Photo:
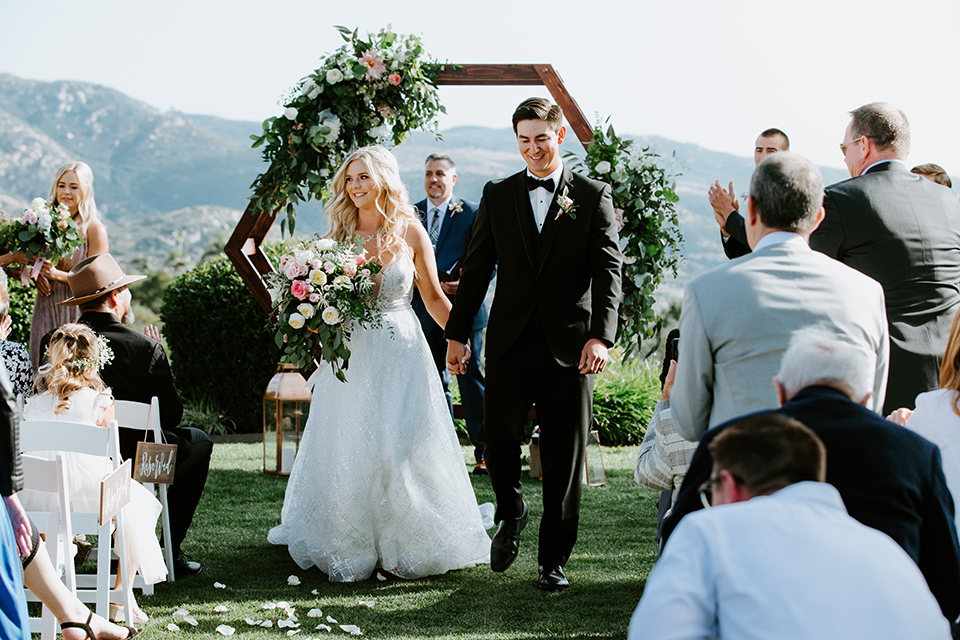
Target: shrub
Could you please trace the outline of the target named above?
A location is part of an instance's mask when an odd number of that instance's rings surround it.
[[[166,289],[161,310],[165,338],[169,346],[173,373],[180,393],[189,401],[195,403],[206,402],[235,423],[237,432],[256,432],[262,428],[262,398],[268,382],[275,371],[280,355],[266,317],[227,259],[222,257],[203,264],[179,277]]]
[[[236,431],[236,423],[230,418],[213,402],[205,398],[201,398],[186,404],[183,415],[180,426],[197,428],[211,435],[224,435]]]
[[[596,377],[593,412],[595,423],[598,429],[601,444],[612,446],[635,445],[642,439],[661,393],[658,369],[643,361],[632,359],[624,363],[608,365],[605,374]]]
[[[26,286],[22,285],[18,279],[11,277],[8,280],[8,288],[10,300],[9,314],[12,319],[11,332],[7,340],[29,346],[30,329],[34,304],[37,293],[36,287],[32,283]]]

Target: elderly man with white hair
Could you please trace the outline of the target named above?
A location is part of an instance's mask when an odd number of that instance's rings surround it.
[[[809,329],[795,333],[773,382],[781,408],[775,411],[806,424],[824,443],[827,453],[826,481],[837,488],[851,517],[888,535],[917,563],[947,620],[956,621],[960,612],[960,552],[954,520],[954,504],[944,477],[939,449],[933,443],[867,409],[874,385],[874,354],[836,338],[828,331]],[[671,533],[685,515],[702,508],[700,487],[711,478],[712,459],[708,445],[729,425],[723,423],[705,434],[694,456],[671,515],[665,521],[662,535],[667,549]]]

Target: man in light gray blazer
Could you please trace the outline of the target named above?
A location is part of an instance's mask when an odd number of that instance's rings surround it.
[[[679,433],[693,441],[709,428],[745,414],[778,407],[772,380],[793,334],[802,328],[817,327],[844,341],[857,345],[876,356],[873,395],[867,406],[875,410],[882,408],[887,378],[889,340],[882,288],[876,281],[808,247],[809,236],[824,218],[822,175],[811,162],[788,152],[773,154],[758,165],[751,182],[746,231],[752,253],[705,272],[686,284],[680,322],[680,356],[671,404]]]

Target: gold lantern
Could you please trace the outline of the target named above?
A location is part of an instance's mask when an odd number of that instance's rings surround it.
[[[263,456],[264,472],[289,476],[299,444],[300,434],[307,419],[311,397],[304,378],[294,366],[289,364],[280,364],[268,385],[263,402]]]

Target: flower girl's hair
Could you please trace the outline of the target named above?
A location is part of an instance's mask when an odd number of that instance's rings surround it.
[[[84,236],[90,223],[101,218],[94,199],[94,189],[93,185],[94,177],[91,169],[85,162],[72,162],[63,164],[59,167],[48,197],[49,201],[56,201],[57,186],[64,174],[69,171],[74,171],[78,177],[81,195],[78,211],[74,218]]]
[[[69,323],[60,327],[53,333],[44,356],[44,364],[39,368],[36,383],[37,389],[49,389],[56,401],[55,414],[59,415],[62,410],[70,406],[69,397],[79,389],[91,388],[102,393],[109,390],[100,377],[98,372],[99,364],[102,359],[101,342],[90,328],[83,324]]]
[[[376,204],[384,219],[376,235],[379,249],[377,257],[395,253],[406,245],[403,237],[409,224],[419,224],[419,219],[409,200],[409,194],[400,177],[399,167],[395,156],[382,146],[374,145],[358,149],[345,160],[333,179],[333,201],[327,210],[331,228],[327,236],[339,241],[353,239],[359,220],[359,212],[350,197],[346,187],[346,173],[349,166],[355,159],[363,162],[370,176],[380,189]]]

